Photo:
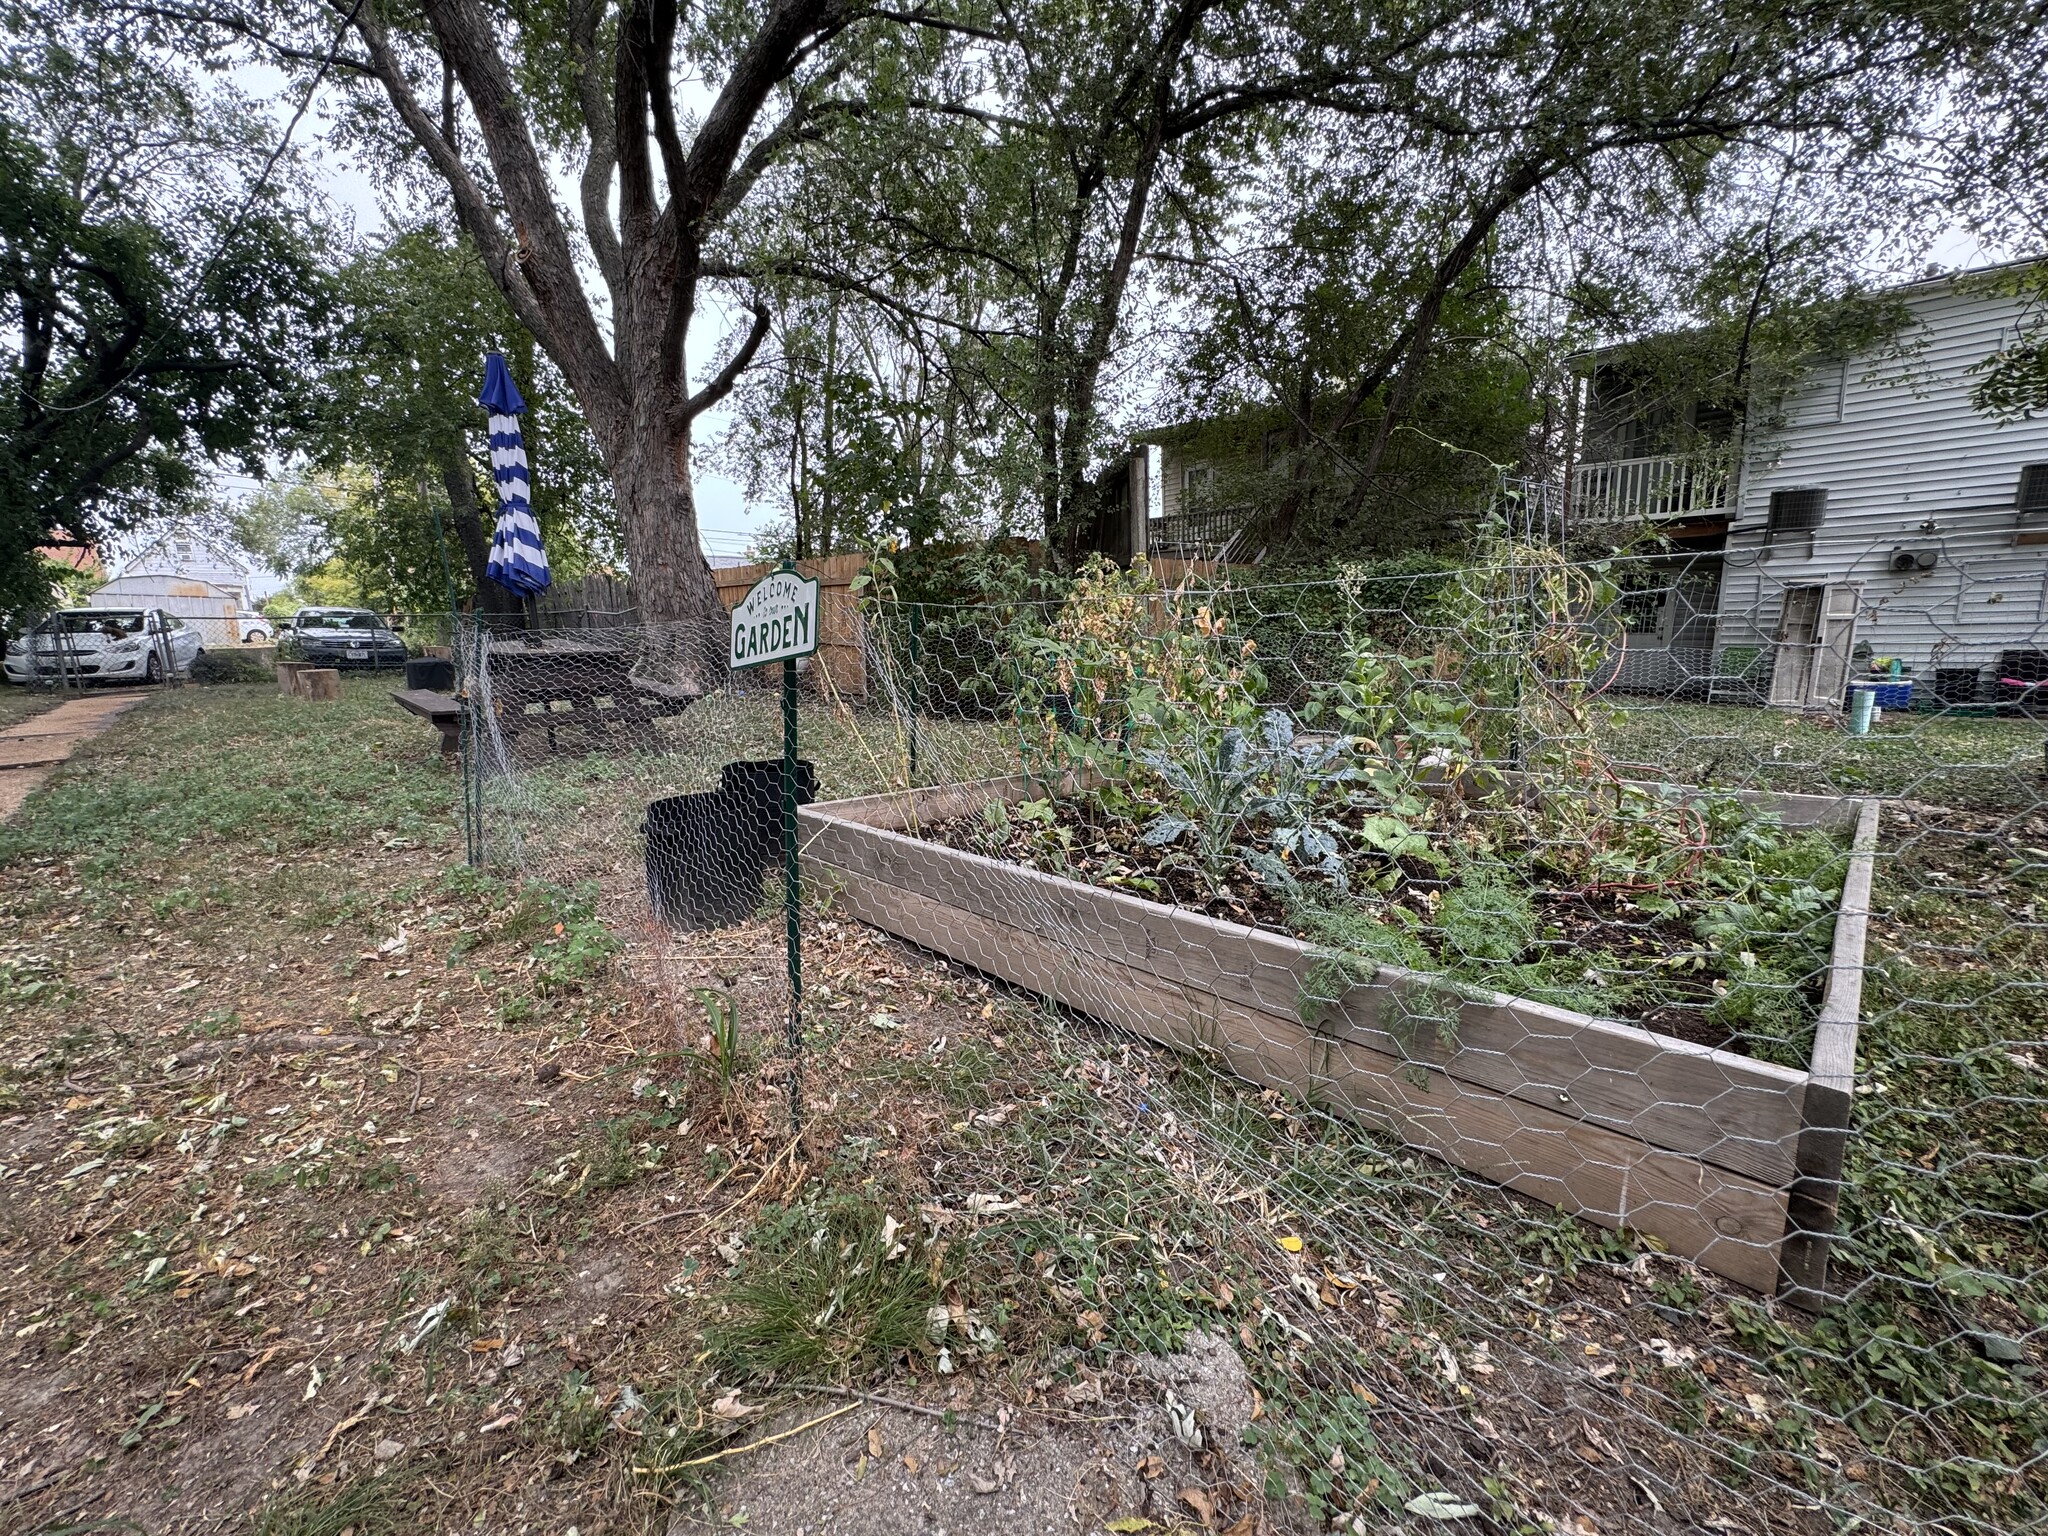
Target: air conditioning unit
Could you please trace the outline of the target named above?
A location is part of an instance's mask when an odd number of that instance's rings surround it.
[[[1935,570],[1941,558],[1938,549],[1927,547],[1901,547],[1893,548],[1889,556],[1888,567],[1891,573],[1899,575],[1915,575]]]
[[[1768,549],[1787,534],[1807,534],[1810,553],[1812,535],[1825,522],[1828,494],[1826,488],[1798,488],[1773,491],[1770,495],[1763,542]]]
[[[2022,466],[2016,497],[2016,507],[2023,519],[2048,515],[2048,462]]]

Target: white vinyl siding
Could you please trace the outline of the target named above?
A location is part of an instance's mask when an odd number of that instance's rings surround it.
[[[2048,460],[2048,420],[1999,423],[1971,409],[1972,369],[1999,346],[2017,317],[2015,300],[1938,288],[1908,297],[1915,323],[1903,339],[1917,347],[1904,359],[1829,359],[1816,363],[1787,402],[1783,428],[1765,442],[1752,441],[1725,556],[1717,639],[1721,647],[1771,644],[1788,589],[1853,582],[1863,594],[1857,636],[1877,656],[1899,656],[1931,687],[1934,667],[1989,666],[2003,649],[2048,646],[2048,546],[2015,546],[2017,489],[2022,465]],[[1771,492],[1810,486],[1828,491],[1825,521],[1812,534],[1763,544]],[[1934,550],[1940,558],[1932,570],[1908,575],[1889,571],[1891,553],[1898,547]]]

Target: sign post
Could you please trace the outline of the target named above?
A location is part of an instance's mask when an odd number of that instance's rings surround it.
[[[780,661],[782,665],[781,709],[783,733],[781,816],[789,1006],[786,1037],[791,1059],[789,1093],[792,1129],[800,1127],[802,1083],[802,975],[800,937],[800,865],[796,832],[797,692],[797,660],[819,649],[820,585],[816,579],[801,577],[788,560],[754,585],[732,612],[730,666],[736,671]]]

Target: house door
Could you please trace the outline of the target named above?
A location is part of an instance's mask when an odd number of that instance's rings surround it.
[[[1836,709],[1843,705],[1860,603],[1860,587],[1852,583],[1790,587],[1784,595],[1775,639],[1770,697],[1773,706],[1804,709]]]

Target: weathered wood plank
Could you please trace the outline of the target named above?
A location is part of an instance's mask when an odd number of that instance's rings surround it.
[[[1835,928],[1828,981],[1819,1015],[1796,1160],[1797,1178],[1791,1189],[1783,1263],[1782,1297],[1795,1305],[1816,1311],[1829,1301],[1827,1281],[1828,1256],[1836,1226],[1852,1115],[1856,1057],[1876,846],[1880,828],[1880,801],[1864,800],[1859,816]]]
[[[1345,1112],[1451,1164],[1611,1227],[1625,1226],[1656,1236],[1675,1250],[1749,1287],[1767,1289],[1777,1274],[1776,1244],[1783,1230],[1785,1197],[1779,1189],[1351,1042],[1320,1036],[1297,1022],[1017,928],[857,871],[814,862],[812,874],[836,888],[836,905],[854,917],[1121,1028],[1171,1047],[1212,1051],[1239,1076],[1322,1105],[1341,1105]]]
[[[1482,993],[1463,997],[1448,1041],[1437,1024],[1409,1022],[1417,1012],[1442,1012],[1443,1003],[1428,997],[1430,978],[1382,966],[1372,981],[1350,988],[1314,1026],[1332,1037],[1442,1069],[1452,1076],[1782,1186],[1792,1179],[1806,1074],[1541,1004]],[[965,911],[1278,1017],[1295,1018],[1316,961],[1314,948],[1299,941],[974,855],[874,827],[837,822],[837,805],[804,810],[805,851],[827,863],[944,900]]]

